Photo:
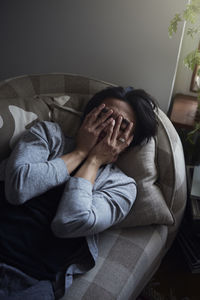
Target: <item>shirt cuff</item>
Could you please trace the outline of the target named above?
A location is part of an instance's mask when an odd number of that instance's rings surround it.
[[[84,178],[80,177],[71,177],[67,184],[67,189],[72,190],[82,190],[87,191],[88,194],[92,195],[92,191],[93,187],[92,183],[88,180]]]
[[[56,179],[58,184],[61,184],[65,182],[69,177],[70,176],[66,165],[63,159],[59,158],[54,159],[48,162],[53,165],[56,170],[56,177],[57,177]]]

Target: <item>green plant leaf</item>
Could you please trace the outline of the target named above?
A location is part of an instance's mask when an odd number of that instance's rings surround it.
[[[193,51],[188,54],[184,59],[184,63],[187,68],[191,70],[195,70],[194,69],[196,65],[200,65],[200,51],[197,49]]]
[[[174,18],[172,19],[168,28],[168,33],[170,38],[171,38],[173,34],[177,32],[177,30],[179,22],[183,21],[187,21],[189,23],[193,24],[197,23],[196,25],[192,26],[187,30],[186,34],[192,38],[196,35],[200,33],[199,18],[200,20],[200,0],[191,0],[190,2],[186,7],[186,8],[181,15],[180,13],[175,14]],[[200,133],[200,120],[199,122],[200,116],[200,88],[197,92],[198,105],[196,117],[197,122],[195,122],[194,129],[189,132],[186,135],[183,139],[184,140],[184,144],[187,144],[187,151],[188,153],[188,149],[192,150],[192,153],[196,144],[197,135],[199,139]],[[199,49],[195,49],[195,50],[191,52],[185,57],[184,62],[185,66],[189,69],[193,71],[196,65],[200,65],[200,53]],[[197,75],[200,76],[200,68],[197,72]]]
[[[196,27],[192,27],[188,28],[186,34],[192,38],[194,38],[195,35],[200,33],[200,26]]]
[[[178,24],[178,23],[182,21],[181,14],[176,14],[173,19],[172,19],[168,28],[168,33],[170,38],[171,38],[173,34],[177,32]]]
[[[200,13],[200,1],[198,0],[192,0],[190,4],[187,5],[185,11],[184,9],[183,16],[184,20],[185,20],[193,24],[197,21],[197,17]]]

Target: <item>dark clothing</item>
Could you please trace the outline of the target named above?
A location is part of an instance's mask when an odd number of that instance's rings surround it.
[[[55,298],[54,294],[53,287],[50,281],[46,280],[39,281],[35,279],[30,277],[24,273],[18,270],[13,267],[6,264],[0,264],[0,299],[3,300],[54,300]]]
[[[88,252],[89,256],[89,251],[85,237],[73,238],[57,238],[51,231],[50,225],[57,209],[58,203],[63,191],[64,186],[62,185],[28,201],[24,204],[20,206],[13,206],[6,201],[3,193],[4,187],[3,188],[4,183],[0,181],[1,199],[0,222],[0,259],[1,261],[14,266],[20,269],[29,275],[40,280],[48,279],[51,280],[55,280],[56,274],[59,270],[60,271],[73,263],[77,263],[82,254]]]

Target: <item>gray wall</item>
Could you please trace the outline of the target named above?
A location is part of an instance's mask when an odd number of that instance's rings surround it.
[[[70,72],[84,75],[126,86],[131,85],[137,88],[143,88],[157,98],[162,110],[167,111],[172,91],[181,36],[181,28],[173,41],[168,38],[167,28],[174,13],[182,9],[187,0],[53,0],[0,0],[0,39],[1,43],[0,50],[0,79],[25,74],[56,72]]]

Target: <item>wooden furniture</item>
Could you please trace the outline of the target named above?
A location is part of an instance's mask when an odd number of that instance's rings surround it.
[[[176,128],[181,128],[192,129],[194,125],[198,105],[197,98],[192,96],[181,94],[176,94],[173,100],[171,108],[169,114],[170,119]]]
[[[192,177],[193,175],[193,167],[187,166],[186,170],[187,172],[187,181],[188,185],[187,187],[188,193],[187,206],[185,215],[183,221],[181,225],[177,239],[179,245],[181,249],[186,262],[189,268],[192,273],[200,273],[200,229],[199,204],[197,200],[192,198],[190,194]],[[186,163],[188,160],[191,164],[196,160],[190,157],[190,148],[191,144],[186,142],[187,133],[193,129],[196,121],[197,121],[197,112],[198,104],[197,97],[181,94],[175,94],[171,107],[168,114],[180,137],[181,138],[184,150]]]
[[[194,168],[191,166],[186,166],[187,180],[188,197],[187,202],[186,212],[178,234],[177,240],[181,248],[186,262],[189,268],[192,273],[200,273],[200,205],[200,201],[199,197],[193,197],[191,194],[191,187],[193,175]]]
[[[183,147],[184,151],[185,159],[187,165],[196,165],[200,163],[200,156],[199,152],[200,146],[200,138],[196,134],[192,136],[193,142],[188,139],[188,135],[200,121],[200,114],[198,108],[198,102],[197,97],[181,94],[176,94],[172,102],[171,107],[168,113],[169,117],[176,129],[182,142]]]

